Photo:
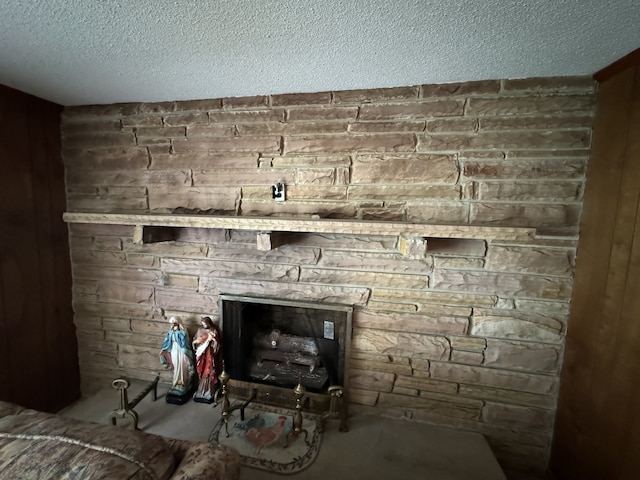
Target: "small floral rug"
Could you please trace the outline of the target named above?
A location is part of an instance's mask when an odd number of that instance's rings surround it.
[[[233,410],[227,423],[228,437],[223,419],[216,424],[210,435],[209,441],[219,443],[234,448],[239,452],[244,465],[284,474],[296,473],[308,467],[315,459],[319,451],[321,440],[321,435],[317,428],[318,415],[303,412],[303,421],[302,428],[308,431],[307,439],[309,446],[305,442],[305,433],[287,435],[292,429],[294,411],[261,404],[252,404],[245,408],[244,419],[242,421],[240,409]]]

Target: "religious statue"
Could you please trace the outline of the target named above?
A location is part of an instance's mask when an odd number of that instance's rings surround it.
[[[203,317],[201,321],[201,326],[194,337],[192,344],[196,358],[196,369],[199,380],[199,384],[194,397],[195,402],[211,403],[214,401],[216,392],[218,385],[218,376],[220,372],[221,362],[221,345],[219,329],[215,325],[210,317]]]
[[[163,341],[160,353],[160,362],[166,369],[173,369],[173,378],[172,385],[166,397],[167,403],[182,404],[188,400],[194,388],[196,381],[196,374],[193,350],[189,341],[188,333],[184,327],[176,317],[171,317],[169,321],[171,326]]]

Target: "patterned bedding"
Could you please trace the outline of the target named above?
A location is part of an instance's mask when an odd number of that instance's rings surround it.
[[[100,480],[105,479],[160,480],[235,479],[239,477],[240,462],[236,452],[206,443],[172,440],[138,431],[77,420],[27,409],[0,401],[0,478],[45,480],[49,479]]]

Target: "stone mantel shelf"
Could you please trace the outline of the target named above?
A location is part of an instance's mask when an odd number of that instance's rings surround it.
[[[521,240],[534,238],[536,232],[536,228],[477,225],[456,225],[421,223],[395,222],[367,220],[290,217],[269,217],[168,214],[97,213],[93,212],[65,212],[62,219],[68,223],[131,225],[139,227],[181,227],[223,229],[249,230],[261,232],[302,232],[309,233],[427,237],[466,239],[480,239]]]

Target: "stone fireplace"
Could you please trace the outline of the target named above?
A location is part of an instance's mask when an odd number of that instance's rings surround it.
[[[501,80],[356,91],[307,93],[155,103],[67,107],[62,117],[62,140],[73,278],[73,301],[83,395],[90,395],[122,375],[151,381],[158,372],[158,350],[170,316],[178,316],[194,332],[202,315],[222,318],[228,335],[230,306],[241,304],[245,319],[263,314],[261,307],[241,296],[268,297],[306,302],[321,310],[325,301],[353,307],[353,335],[344,350],[348,411],[467,429],[485,434],[504,468],[540,471],[547,463],[562,361],[587,163],[589,157],[595,88],[591,77],[569,78]],[[243,397],[258,389],[258,400],[294,402],[290,378],[281,386],[247,375],[246,352],[241,349],[230,388]],[[298,352],[270,351],[271,334],[291,335],[287,325],[269,322],[259,330],[266,342],[260,367]],[[316,375],[318,356],[300,357],[297,369]],[[287,186],[286,202],[274,202],[270,187],[280,182]],[[297,332],[292,335],[325,340],[324,319],[313,327],[321,333]],[[331,379],[307,394],[324,398]],[[292,306],[286,301],[268,303],[276,312]],[[219,296],[238,295],[223,307]]]
[[[246,393],[246,390],[257,391],[257,398],[268,403],[290,403],[292,396],[290,392],[296,385],[301,384],[311,396],[316,407],[321,408],[328,402],[326,397],[330,387],[340,386],[346,391],[348,379],[347,375],[352,323],[352,307],[337,304],[221,294],[219,299],[220,305],[225,370],[240,393]]]

